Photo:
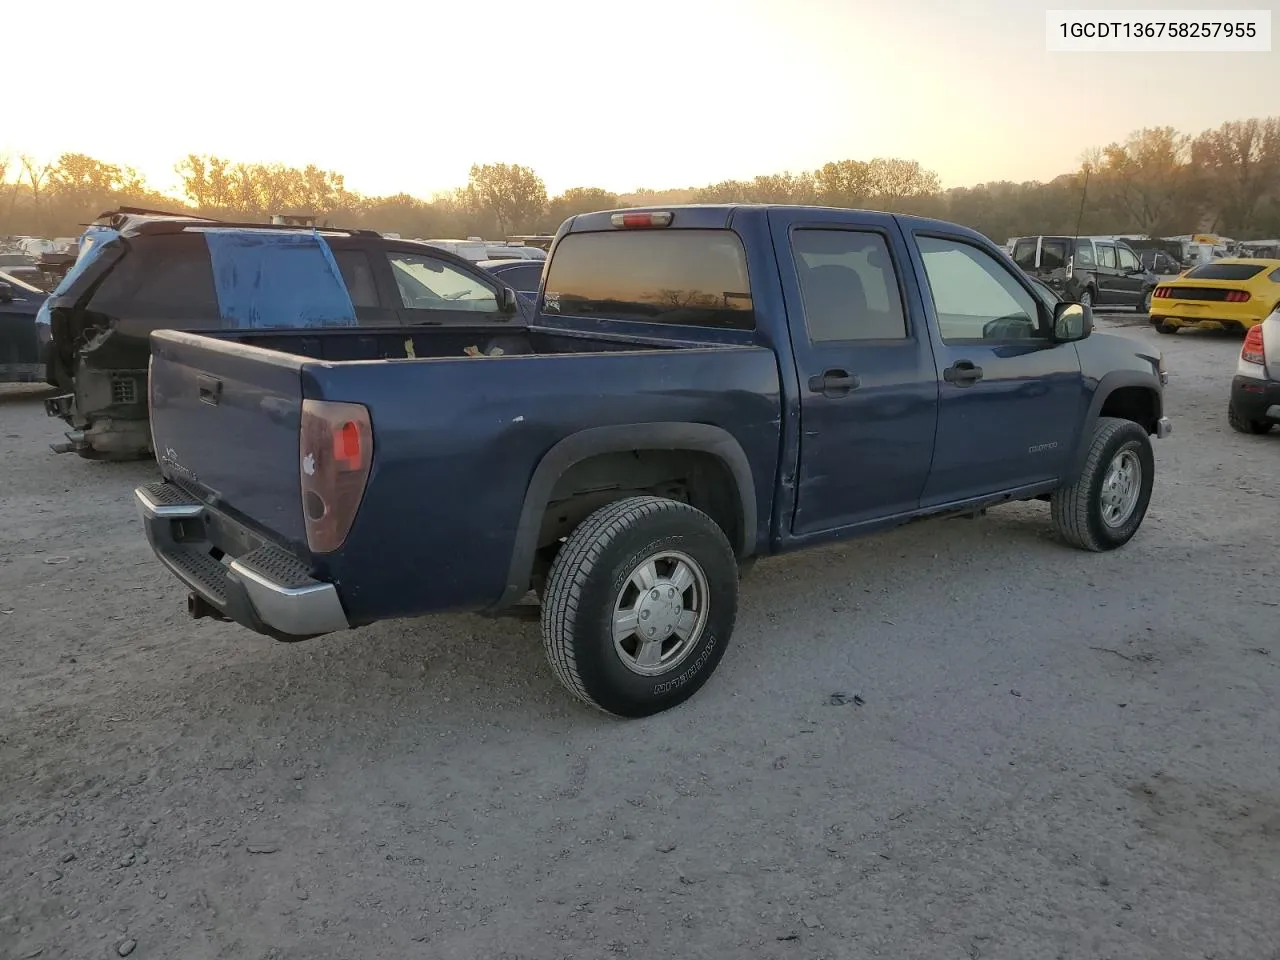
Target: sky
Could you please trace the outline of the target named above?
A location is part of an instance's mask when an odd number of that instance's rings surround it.
[[[372,194],[403,192],[424,196],[463,185],[473,162],[516,162],[537,170],[552,194],[575,185],[614,190],[695,186],[765,173],[811,169],[831,160],[892,156],[917,160],[951,186],[996,180],[1043,180],[1077,168],[1085,149],[1121,139],[1141,127],[1169,125],[1192,134],[1230,120],[1280,114],[1280,53],[1100,54],[1045,52],[1045,8],[1124,9],[1143,0],[1091,0],[646,0],[642,3],[572,0],[365,0],[361,3],[222,0],[210,3],[61,0],[55,5],[15,4],[5,11],[5,75],[27,93],[0,132],[0,154],[53,157],[70,150],[138,168],[158,189],[177,190],[174,164],[187,153],[212,153],[236,161],[314,164],[344,174],[349,188]],[[1277,0],[1164,2],[1159,6],[1192,9],[1276,8]]]

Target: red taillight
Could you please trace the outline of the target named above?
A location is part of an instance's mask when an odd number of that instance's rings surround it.
[[[1231,303],[1248,302],[1251,298],[1250,292],[1235,290],[1231,290],[1226,293],[1224,300]]]
[[[1241,351],[1240,359],[1246,362],[1258,364],[1264,364],[1265,360],[1263,333],[1262,325],[1260,324],[1248,329]]]
[[[302,406],[300,436],[300,480],[306,536],[309,548],[314,553],[328,553],[341,546],[350,530],[361,502],[371,468],[373,449],[371,423],[367,408],[360,404],[326,401],[304,400]]]
[[[348,470],[358,469],[361,461],[361,442],[359,426],[353,421],[347,421],[335,430],[333,435],[334,456],[335,460],[343,469]]]
[[[1153,292],[1153,299],[1156,298],[1163,299],[1168,297],[1168,289],[1164,287],[1157,287]]]
[[[642,213],[618,213],[612,215],[611,222],[614,227],[627,228],[644,228],[665,227],[671,224],[673,217],[672,212],[644,212]]]

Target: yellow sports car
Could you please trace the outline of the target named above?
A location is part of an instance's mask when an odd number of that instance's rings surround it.
[[[1260,323],[1280,305],[1280,260],[1228,258],[1195,267],[1173,280],[1162,283],[1154,290],[1150,303],[1150,322],[1159,333],[1172,334],[1185,326],[1246,331]]]

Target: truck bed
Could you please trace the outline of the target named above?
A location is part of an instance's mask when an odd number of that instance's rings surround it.
[[[489,606],[508,591],[508,572],[526,493],[538,464],[559,441],[587,429],[632,424],[714,424],[730,434],[760,472],[756,474],[760,535],[767,536],[779,443],[780,391],[776,356],[767,347],[642,341],[501,325],[458,328],[366,329],[284,332],[221,331],[214,336],[164,330],[153,334],[151,405],[155,446],[164,476],[207,507],[285,551],[320,579],[338,585],[351,624],[392,616]],[[304,399],[357,403],[367,408],[372,428],[372,466],[354,524],[340,550],[314,555],[307,546],[301,489],[300,424]],[[215,561],[234,551],[234,544],[210,544]]]
[[[202,334],[211,338],[311,359],[332,362],[417,359],[450,359],[503,356],[549,356],[562,354],[659,351],[679,349],[680,345],[666,341],[658,343],[561,333],[505,324],[477,324],[464,327],[425,327],[313,329],[260,331],[248,330],[213,331]]]

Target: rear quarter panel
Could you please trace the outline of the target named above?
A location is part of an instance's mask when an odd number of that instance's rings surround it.
[[[526,490],[538,462],[560,440],[588,428],[642,422],[684,422],[717,425],[736,438],[752,467],[757,504],[757,539],[767,541],[779,452],[779,380],[773,351],[758,347],[716,347],[654,352],[305,365],[302,380],[304,397],[364,403],[370,410],[374,435],[374,463],[365,496],[346,544],[332,556],[319,558],[321,576],[338,583],[352,622],[488,606],[503,594]]]

